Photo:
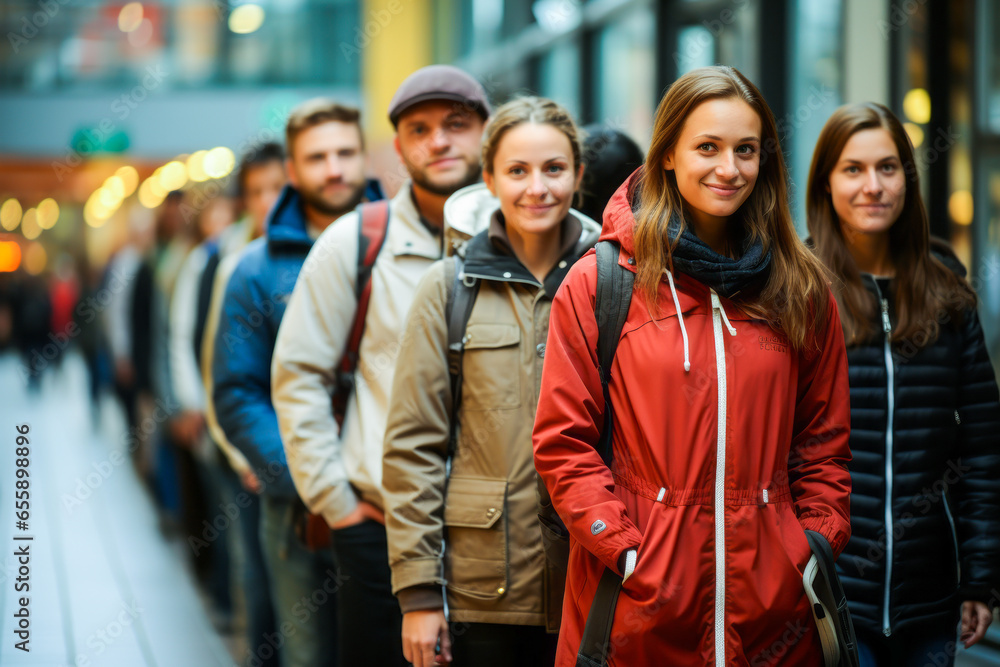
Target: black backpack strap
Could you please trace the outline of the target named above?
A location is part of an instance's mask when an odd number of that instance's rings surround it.
[[[596,448],[607,466],[611,466],[613,455],[612,446],[613,414],[609,391],[610,371],[630,305],[634,279],[634,273],[618,265],[619,247],[609,240],[596,243],[597,281],[595,307],[595,316],[598,327],[598,341],[597,346],[599,369],[605,403],[603,426],[600,439]]]
[[[612,569],[605,568],[596,591],[582,636],[575,667],[605,667],[615,609],[623,581]]]
[[[448,458],[450,459],[457,447],[457,426],[462,386],[462,359],[464,352],[465,332],[468,321],[479,290],[480,281],[474,278],[469,278],[464,275],[464,261],[456,255],[454,259],[454,277],[447,295],[446,314],[448,325],[448,342],[447,355],[452,397],[451,415],[449,431]]]
[[[342,424],[348,400],[354,389],[354,376],[359,360],[359,351],[370,299],[372,269],[386,238],[390,216],[388,199],[374,202],[364,203],[358,206],[359,215],[357,269],[355,287],[357,306],[350,329],[346,348],[337,370],[336,387],[332,398],[333,412],[338,424]]]
[[[606,465],[611,466],[613,455],[612,441],[613,413],[609,390],[610,371],[631,302],[634,274],[618,264],[619,248],[614,242],[602,241],[596,244],[597,276],[595,316],[598,327],[597,353],[604,400],[604,421],[600,438],[596,447]],[[590,608],[577,656],[576,667],[604,667],[610,642],[610,635],[617,601],[623,582],[622,577],[609,568],[605,568]]]

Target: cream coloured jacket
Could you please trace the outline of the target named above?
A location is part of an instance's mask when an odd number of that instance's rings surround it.
[[[342,432],[338,430],[331,407],[331,394],[357,306],[356,293],[359,214],[351,212],[326,229],[313,246],[303,266],[280,327],[272,362],[272,394],[289,467],[296,489],[308,508],[332,524],[352,513],[360,499],[382,509],[382,444],[388,416],[389,398],[405,320],[418,284],[431,265],[443,256],[443,246],[456,247],[480,230],[446,228],[443,241],[421,221],[407,182],[390,202],[390,218],[386,238],[371,274],[372,287],[353,394],[348,401]],[[470,218],[470,225],[481,219]]]

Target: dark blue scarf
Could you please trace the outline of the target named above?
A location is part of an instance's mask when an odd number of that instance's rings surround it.
[[[693,277],[712,288],[719,294],[727,298],[731,298],[738,293],[751,288],[758,289],[762,287],[769,275],[771,257],[769,251],[765,252],[761,241],[744,243],[741,256],[735,259],[718,254],[694,234],[690,227],[686,226],[673,253],[673,262],[676,269]],[[667,228],[671,239],[676,238],[680,223],[676,216]]]

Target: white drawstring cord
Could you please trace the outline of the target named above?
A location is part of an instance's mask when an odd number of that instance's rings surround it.
[[[667,276],[669,285],[673,299],[681,330],[683,342],[684,360],[684,368],[686,372],[690,371],[691,366],[689,358],[689,343],[683,316],[671,272],[665,268],[664,270]]]
[[[736,336],[737,332],[728,319],[726,312],[722,306],[721,301],[716,292],[712,288],[711,292],[713,296],[713,306],[717,307],[720,312],[723,321],[731,336]]]

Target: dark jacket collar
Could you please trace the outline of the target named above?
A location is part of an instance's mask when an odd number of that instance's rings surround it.
[[[309,236],[301,196],[295,188],[286,184],[268,217],[266,233],[268,246],[271,250],[299,248],[308,250],[314,242]],[[364,197],[366,201],[376,201],[384,198],[380,183],[370,178],[366,184]]]
[[[502,215],[498,210],[491,219],[489,228],[472,238],[466,245],[463,271],[467,276],[500,282],[518,282],[543,287],[547,295],[554,295],[573,263],[591,247],[596,239],[585,240],[581,223],[572,214],[567,216],[561,226],[561,245],[560,259],[541,284],[517,258],[512,249]]]

